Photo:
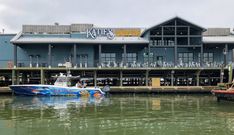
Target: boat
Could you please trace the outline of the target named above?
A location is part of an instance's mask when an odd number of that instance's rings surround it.
[[[230,83],[232,84],[227,84],[224,86],[222,86],[217,89],[214,89],[210,92],[217,97],[217,101],[220,102],[218,101],[223,100],[234,101],[234,83]]]
[[[12,90],[13,94],[17,95],[36,96],[84,96],[99,97],[105,95],[105,92],[109,91],[109,86],[105,86],[102,91],[101,88],[97,87],[88,87],[82,86],[84,87],[78,86],[71,86],[71,80],[79,78],[80,77],[74,77],[69,74],[66,75],[62,73],[60,73],[55,82],[54,85],[46,85],[38,84],[20,85],[10,85],[10,89]]]

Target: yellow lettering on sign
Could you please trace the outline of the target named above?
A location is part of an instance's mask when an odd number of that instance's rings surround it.
[[[141,34],[141,30],[139,29],[116,29],[115,31],[114,29],[115,36],[118,37],[139,37]]]

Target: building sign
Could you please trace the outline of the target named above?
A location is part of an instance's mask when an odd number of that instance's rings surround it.
[[[92,29],[88,29],[87,32],[87,38],[97,39],[95,38],[99,37],[107,37],[107,39],[112,40],[114,39],[115,35],[112,29],[104,28],[90,28]]]
[[[141,33],[141,29],[137,28],[128,28],[130,29],[126,28],[122,28],[124,29],[115,29],[114,32],[116,37],[140,37]]]

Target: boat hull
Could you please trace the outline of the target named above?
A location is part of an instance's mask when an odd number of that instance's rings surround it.
[[[217,97],[217,101],[224,100],[234,101],[234,90],[214,90],[210,91],[213,92],[211,93]]]
[[[66,87],[50,85],[11,85],[10,87],[14,94],[19,95],[37,96],[99,96],[104,95],[104,91],[103,93],[100,88],[84,88],[70,87]]]

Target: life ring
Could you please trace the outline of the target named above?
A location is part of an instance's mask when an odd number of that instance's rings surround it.
[[[93,96],[97,98],[101,97],[102,94],[98,92],[96,92],[96,94],[95,92]]]

